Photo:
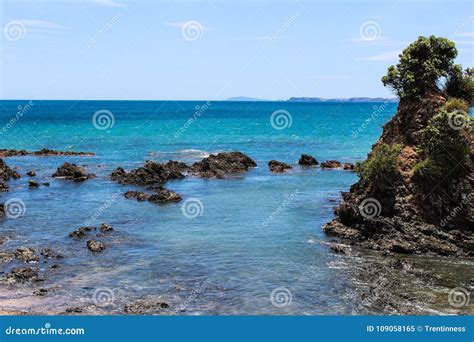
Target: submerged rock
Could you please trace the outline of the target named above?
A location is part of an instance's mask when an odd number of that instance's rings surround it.
[[[36,252],[33,248],[25,247],[21,247],[17,249],[16,249],[14,253],[16,259],[29,263],[39,262],[39,258]]]
[[[114,230],[112,226],[104,223],[103,222],[99,228],[102,233],[106,233],[111,232]]]
[[[310,155],[306,154],[302,154],[298,162],[299,165],[306,166],[311,166],[318,165],[319,163],[315,158]]]
[[[67,162],[57,169],[57,171],[51,177],[59,178],[76,181],[77,182],[81,182],[95,177],[95,175],[87,173],[85,169],[75,164],[67,163]]]
[[[164,309],[169,308],[168,304],[158,299],[144,299],[135,301],[130,304],[125,305],[124,310],[126,314],[140,315],[158,313]]]
[[[87,241],[87,247],[90,251],[95,252],[102,252],[106,248],[104,244],[103,243],[96,240],[91,240]]]
[[[355,165],[351,163],[344,163],[343,165],[343,169],[349,171],[355,171]]]
[[[251,168],[257,166],[256,162],[246,155],[237,151],[235,152],[226,152],[215,154],[203,159],[202,161],[194,163],[189,169],[189,173],[196,176],[204,178],[225,178],[229,174],[246,172]]]
[[[339,168],[341,167],[341,163],[338,161],[334,160],[330,160],[321,163],[321,168]]]
[[[75,230],[69,234],[69,237],[80,238],[82,238],[86,236],[88,232],[90,232],[96,230],[96,227],[86,226],[85,227],[81,227]]]
[[[35,181],[29,180],[28,182],[28,186],[31,188],[37,188],[39,187],[39,183]]]
[[[286,169],[292,169],[292,166],[286,163],[274,160],[272,160],[268,162],[268,164],[269,168],[272,173],[281,173],[285,172]]]
[[[45,148],[38,151],[31,152],[24,150],[4,149],[0,149],[0,157],[23,156],[33,155],[34,156],[94,156],[95,154],[91,152],[85,152],[63,151],[58,151]]]
[[[36,176],[36,172],[33,170],[31,170],[26,173],[29,177],[34,177]]]
[[[38,269],[29,267],[20,267],[16,268],[13,268],[6,276],[6,277],[5,281],[10,284],[30,282],[31,281],[36,281],[40,280],[39,277],[39,273]]]
[[[124,195],[125,198],[130,199],[135,199],[138,201],[146,201],[149,199],[150,195],[144,192],[138,191],[127,191]]]

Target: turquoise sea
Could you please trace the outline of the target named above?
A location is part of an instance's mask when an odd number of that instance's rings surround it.
[[[50,273],[41,287],[60,286],[53,294],[45,297],[31,296],[31,288],[19,289],[4,287],[0,292],[0,307],[25,308],[38,312],[90,304],[94,291],[100,289],[111,293],[114,301],[100,309],[111,314],[131,300],[149,297],[161,297],[177,314],[333,314],[382,313],[368,304],[362,306],[363,286],[357,275],[357,267],[379,258],[369,254],[364,258],[351,258],[335,254],[329,247],[331,239],[322,232],[321,226],[333,217],[333,208],[340,200],[340,193],[358,180],[355,173],[341,170],[301,169],[296,162],[302,153],[312,154],[320,161],[332,159],[353,163],[363,160],[381,133],[383,124],[396,112],[396,103],[200,102],[182,101],[0,101],[0,148],[38,150],[46,147],[51,149],[96,152],[95,157],[13,157],[5,159],[9,166],[17,168],[24,177],[9,182],[10,192],[0,194],[0,202],[19,197],[25,204],[25,214],[18,219],[0,219],[0,234],[11,238],[2,248],[13,248],[20,245],[48,246],[64,255],[58,270]],[[191,163],[217,152],[235,150],[246,153],[257,162],[258,167],[240,176],[222,180],[191,178],[169,182],[166,187],[182,195],[183,202],[160,205],[124,199],[123,192],[139,188],[119,185],[109,180],[110,172],[120,165],[128,170],[140,166],[147,160],[162,162],[172,159]],[[437,294],[427,307],[434,312],[449,312],[445,290],[465,280],[466,271],[472,264],[447,259],[415,258],[414,262],[445,276],[443,286],[432,288]],[[97,226],[104,221],[116,228],[104,252],[95,256],[83,244],[68,237],[69,232],[92,220]],[[65,160],[85,166],[98,177],[80,184],[51,178],[51,175]],[[276,176],[268,171],[267,161],[274,159],[293,164],[293,171]],[[282,287],[291,298],[290,305],[274,305],[270,299],[273,291]],[[50,182],[49,186],[29,190],[25,173],[33,168],[39,181]],[[193,219],[183,214],[183,203],[187,200],[197,200],[199,215]],[[412,284],[402,284],[399,291],[410,291]]]

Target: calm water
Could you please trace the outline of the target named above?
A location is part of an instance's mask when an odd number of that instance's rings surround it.
[[[12,197],[21,198],[26,205],[26,214],[20,218],[0,221],[0,234],[13,237],[7,246],[12,248],[18,245],[49,246],[65,255],[60,272],[51,272],[44,286],[60,283],[61,289],[45,299],[29,299],[39,308],[61,306],[63,302],[88,304],[95,288],[108,289],[114,293],[114,304],[104,309],[111,312],[130,300],[151,296],[160,296],[174,307],[185,306],[184,314],[345,314],[370,312],[369,308],[360,308],[356,276],[350,266],[370,260],[351,260],[331,252],[321,226],[333,217],[332,211],[343,191],[358,179],[354,173],[339,170],[301,169],[295,165],[293,171],[283,175],[270,175],[266,164],[271,158],[295,164],[301,153],[311,154],[321,161],[329,159],[352,162],[363,160],[381,132],[381,127],[395,112],[396,104],[371,103],[357,104],[338,103],[326,104],[272,102],[266,103],[214,102],[80,101],[36,101],[17,122],[7,125],[16,114],[18,105],[26,105],[28,101],[0,101],[0,122],[4,128],[0,147],[33,150],[44,148],[96,152],[96,157],[15,157],[6,159],[9,165],[18,168],[22,174],[31,169],[36,169],[38,179],[50,182],[52,186],[31,190],[27,186],[27,177],[10,182],[10,193],[1,194],[2,202]],[[122,193],[135,187],[118,185],[107,179],[110,172],[118,166],[130,169],[142,165],[145,160],[166,161],[170,159],[193,162],[215,152],[240,150],[257,161],[258,167],[240,177],[222,180],[186,179],[167,183],[167,187],[181,194],[184,200],[197,198],[202,204],[202,215],[191,219],[182,214],[182,203],[158,206],[124,199]],[[98,211],[96,225],[106,221],[117,229],[103,254],[93,256],[85,247],[85,242],[76,242],[67,236],[70,231],[81,226]],[[65,160],[85,165],[99,177],[80,184],[51,179],[51,175]],[[424,258],[422,264],[448,273],[445,286],[455,286],[472,264],[448,261],[439,262]],[[280,287],[290,289],[292,303],[280,309],[270,303],[271,291]],[[99,110],[109,110],[113,115],[114,125],[102,131],[93,125],[93,114]],[[271,114],[277,110],[286,110],[291,116],[291,126],[280,130],[271,126]],[[360,134],[353,134],[360,127]]]

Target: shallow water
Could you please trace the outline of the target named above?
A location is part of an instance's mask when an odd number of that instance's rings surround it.
[[[158,296],[171,305],[170,313],[189,314],[337,314],[384,313],[371,304],[361,305],[361,295],[365,290],[364,281],[358,278],[357,266],[386,261],[376,254],[350,257],[336,255],[329,248],[330,239],[321,231],[321,226],[333,217],[333,208],[340,199],[340,191],[346,190],[358,179],[354,173],[340,170],[303,169],[295,165],[301,153],[313,154],[320,162],[329,159],[352,162],[362,161],[381,132],[381,127],[396,111],[396,103],[290,103],[98,101],[35,101],[19,120],[11,124],[19,107],[28,101],[0,101],[0,121],[4,126],[0,147],[33,150],[47,147],[52,149],[96,152],[95,157],[10,157],[6,162],[23,173],[35,168],[38,180],[50,182],[51,186],[28,190],[26,176],[10,183],[10,192],[1,194],[1,202],[17,197],[25,203],[25,216],[0,221],[0,235],[11,237],[3,249],[10,249],[20,245],[51,247],[65,256],[58,269],[49,273],[43,287],[59,284],[61,288],[45,298],[31,297],[32,288],[5,288],[0,298],[0,307],[27,308],[31,311],[56,310],[70,306],[91,303],[94,291],[103,290],[114,298],[101,312],[115,313],[130,300]],[[129,169],[142,165],[145,160],[165,161],[170,159],[194,162],[213,152],[241,150],[257,161],[258,167],[245,174],[224,180],[209,180],[193,178],[169,182],[166,187],[183,195],[183,203],[160,205],[126,200],[122,194],[137,187],[117,185],[107,178],[117,165]],[[472,275],[472,260],[418,257],[409,261],[434,276],[435,280],[402,284],[400,290],[421,299],[420,288],[429,295],[419,312],[447,313],[466,312],[469,308],[454,309],[447,303],[447,289],[467,284]],[[108,249],[99,255],[92,255],[85,246],[85,241],[77,242],[68,237],[68,233],[91,220],[97,225],[104,221],[114,226],[115,232],[106,241]],[[79,184],[50,178],[51,174],[65,161],[84,165],[99,177]],[[97,110],[108,110],[113,114],[114,126],[102,130],[95,128],[92,118]],[[271,126],[271,114],[281,108],[291,115],[291,126],[280,130]],[[293,170],[283,175],[271,175],[266,164],[271,158],[294,164]],[[190,200],[198,204],[198,217],[183,214],[183,204]],[[272,291],[280,293],[284,306],[270,302]]]

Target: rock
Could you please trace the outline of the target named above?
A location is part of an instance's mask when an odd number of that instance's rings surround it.
[[[247,171],[251,168],[257,166],[256,162],[246,155],[237,151],[235,152],[227,152],[219,153],[215,155],[211,155],[199,162],[194,163],[189,169],[189,173],[198,177],[207,178],[225,178],[228,174],[242,173]]]
[[[339,254],[349,254],[350,252],[350,247],[346,245],[334,243],[333,242],[330,246],[331,249],[335,252]]]
[[[1,250],[0,252],[0,263],[7,263],[11,262],[14,258],[15,257],[14,252],[6,251],[2,252]]]
[[[21,247],[17,249],[16,249],[14,253],[16,259],[29,263],[39,262],[39,258],[37,255],[35,250],[31,248],[25,247]]]
[[[86,227],[81,227],[75,230],[69,234],[69,237],[80,238],[82,238],[86,236],[88,232],[90,232],[97,229],[95,227],[85,226]]]
[[[318,165],[319,163],[315,158],[311,156],[306,154],[302,154],[298,162],[299,165],[306,166],[311,166]]]
[[[181,196],[175,192],[169,190],[164,188],[158,188],[160,189],[155,189],[153,190],[157,193],[156,194],[149,196],[148,201],[154,203],[178,202],[182,200]]]
[[[57,169],[57,171],[51,177],[59,178],[76,181],[77,182],[81,182],[95,177],[95,174],[88,174],[85,169],[74,164],[68,163],[67,162]]]
[[[343,165],[343,169],[349,171],[355,171],[355,165],[351,163],[344,163]]]
[[[37,281],[40,279],[38,278],[39,274],[38,269],[29,267],[20,267],[18,268],[13,268],[6,276],[6,282],[10,284],[21,283],[32,281]]]
[[[268,162],[268,164],[269,168],[272,173],[281,173],[285,172],[286,169],[292,169],[292,166],[286,163],[274,160],[272,160]]]
[[[87,247],[90,251],[98,253],[104,251],[106,247],[105,246],[104,244],[98,241],[94,240],[90,240],[88,241],[87,242]]]
[[[45,296],[59,289],[59,286],[53,286],[49,288],[41,288],[33,292],[34,295],[39,296]]]
[[[124,312],[127,314],[139,315],[150,314],[162,311],[164,309],[168,308],[169,306],[168,304],[160,300],[152,299],[146,299],[140,300],[135,301],[130,304],[125,305]]]
[[[45,182],[41,184],[45,186],[50,186],[50,183],[49,182]]]
[[[334,160],[330,160],[321,163],[321,168],[339,168],[341,167],[341,163],[338,161]]]
[[[112,231],[114,230],[112,226],[104,223],[102,223],[100,227],[100,231],[103,233],[113,232]]]
[[[37,188],[39,187],[39,183],[35,181],[29,180],[28,182],[28,186],[31,188]]]
[[[125,198],[129,199],[133,198],[137,200],[138,201],[146,201],[149,199],[150,195],[146,193],[138,191],[127,191],[124,195]]]
[[[147,161],[144,166],[133,170],[127,173],[123,168],[119,167],[112,172],[111,179],[122,184],[129,184],[143,186],[162,184],[168,180],[177,179],[181,179],[185,177],[182,173],[187,167],[186,164],[175,161],[169,161],[164,164],[160,164],[153,161]]]
[[[4,149],[0,149],[0,157],[23,156],[27,156],[31,155],[36,156],[94,156],[95,154],[91,152],[85,152],[63,151],[58,151],[45,148],[38,151],[31,152],[24,150]]]
[[[19,173],[13,170],[9,167],[6,164],[3,160],[4,159],[0,159],[0,192],[4,192],[8,191],[8,186],[6,182],[12,179],[17,179],[21,177]]]
[[[50,248],[46,248],[42,250],[40,254],[46,259],[62,259],[65,257],[61,255],[53,252]]]
[[[6,214],[5,209],[5,205],[4,203],[0,203],[0,217],[5,216]]]
[[[29,171],[26,173],[29,177],[35,177],[36,175],[35,171],[33,170]]]
[[[0,237],[0,245],[4,244],[8,239],[6,238],[8,237],[1,236]],[[0,214],[1,212],[1,207],[0,209]]]

